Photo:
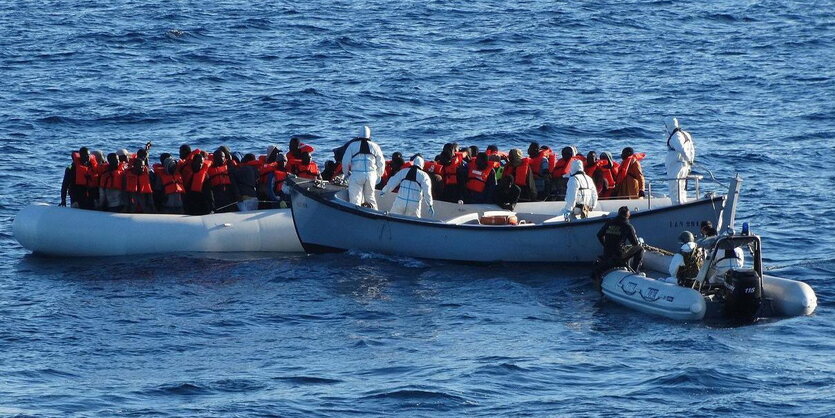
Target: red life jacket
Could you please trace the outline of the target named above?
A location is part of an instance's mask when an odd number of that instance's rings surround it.
[[[483,170],[478,169],[474,163],[469,163],[471,164],[469,168],[466,186],[468,190],[478,193],[480,193],[484,191],[487,181],[491,173],[492,169],[489,165]]]
[[[139,193],[148,194],[153,192],[150,182],[150,176],[147,167],[143,167],[142,174],[136,174],[132,168],[124,173],[125,183],[125,191],[131,193]]]
[[[619,163],[612,161],[612,167],[608,167],[608,161],[604,160],[600,160],[594,167],[595,169],[590,176],[594,179],[594,174],[602,176],[605,180],[609,187],[604,190],[603,185],[598,185],[598,193],[600,197],[609,197],[613,191],[616,184],[615,179],[619,170]]]
[[[524,187],[528,185],[528,175],[530,168],[529,162],[529,158],[523,158],[520,165],[517,167],[515,167],[510,164],[505,165],[503,174],[510,174],[514,176],[514,183],[520,187]]]
[[[312,161],[306,165],[300,164],[295,165],[293,173],[302,178],[311,179],[316,179],[319,174],[319,170],[318,165]]]
[[[109,170],[104,172],[100,177],[100,187],[104,189],[111,190],[123,190],[124,188],[123,181],[124,171],[121,165],[119,164],[115,170]]]
[[[429,162],[425,162],[424,169],[427,173],[432,174],[436,174],[440,175],[442,169],[442,165],[440,163],[432,161],[427,161]]]
[[[529,166],[533,171],[535,175],[543,175],[546,173],[540,173],[541,165],[543,160],[547,159],[548,163],[547,169],[549,173],[552,171],[556,163],[555,157],[553,153],[549,148],[547,148],[540,150],[536,157],[529,158]]]
[[[282,191],[283,184],[287,177],[288,173],[284,171],[280,170],[273,171],[275,180],[274,181],[274,193],[278,194],[278,193]]]
[[[208,171],[208,176],[212,187],[220,186],[225,185],[231,185],[231,180],[228,173],[228,165],[220,165],[222,166],[210,167]]]
[[[646,157],[646,153],[635,153],[626,158],[621,164],[617,174],[616,180],[617,184],[622,183],[626,178],[628,174],[629,169],[634,161],[640,161]]]
[[[153,167],[155,173],[163,187],[164,194],[167,195],[184,193],[183,181],[181,175],[175,171],[175,174],[168,174],[167,170],[160,164],[155,164]]]
[[[458,185],[457,170],[463,162],[462,156],[458,152],[453,158],[451,162],[447,165],[442,165],[441,172],[445,185]]]
[[[337,162],[337,163],[334,170],[334,176],[338,175],[342,173],[342,166],[341,162]]]
[[[74,181],[76,186],[91,187],[98,187],[98,179],[96,167],[97,165],[95,157],[92,155],[89,156],[89,165],[82,164],[80,158],[80,153],[76,152],[72,152],[72,157],[75,168],[75,177]]]

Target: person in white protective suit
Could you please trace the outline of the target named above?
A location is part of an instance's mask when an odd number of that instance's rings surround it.
[[[668,268],[670,276],[659,280],[671,283],[680,283],[681,280],[695,278],[698,272],[700,266],[697,257],[697,245],[694,241],[694,237],[692,233],[688,231],[683,231],[679,236],[679,242],[681,246],[678,252],[674,254]]]
[[[566,191],[565,204],[563,212],[567,219],[579,219],[586,218],[589,211],[593,210],[597,203],[598,197],[596,186],[592,178],[585,173],[582,161],[578,160],[572,160],[570,167]]]
[[[377,209],[375,194],[375,187],[382,177],[385,167],[384,155],[379,146],[371,140],[371,129],[367,126],[363,126],[358,137],[351,140],[346,145],[342,160],[343,171],[348,173],[348,193],[349,201],[356,205],[364,205]]]
[[[714,273],[709,280],[710,283],[719,284],[724,283],[725,273],[731,270],[741,269],[745,263],[744,251],[738,247],[731,250],[721,250],[716,254],[717,258],[714,263],[715,269]]]
[[[431,190],[431,178],[423,169],[424,162],[421,156],[416,156],[412,162],[412,167],[405,168],[400,170],[391,178],[383,189],[380,195],[382,196],[395,188],[399,185],[399,192],[393,203],[390,213],[417,217],[421,217],[421,210],[424,205],[427,209],[430,216],[434,216],[434,209]]]
[[[671,200],[675,204],[685,203],[687,201],[686,188],[686,178],[690,173],[695,157],[695,149],[693,140],[689,132],[682,130],[677,119],[673,118],[671,131],[669,132],[667,140],[667,151],[665,163]]]

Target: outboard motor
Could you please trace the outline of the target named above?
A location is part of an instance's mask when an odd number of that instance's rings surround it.
[[[730,318],[748,322],[752,322],[758,318],[762,301],[762,294],[761,281],[756,271],[748,269],[743,269],[739,270],[731,270],[726,273],[725,284],[725,315]]]

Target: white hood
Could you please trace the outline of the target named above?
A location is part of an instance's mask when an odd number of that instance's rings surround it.
[[[584,170],[583,164],[581,160],[576,159],[571,162],[570,167],[569,174],[573,174],[579,172],[583,172]]]
[[[371,128],[368,126],[363,126],[360,130],[358,137],[360,138],[364,138],[371,139]]]
[[[424,165],[424,161],[422,157],[418,156],[414,158],[412,162],[414,166],[418,167],[418,168],[422,169]]]
[[[672,117],[665,120],[665,127],[667,131],[668,135],[676,128],[680,127],[679,123],[676,117]]]
[[[680,248],[682,252],[689,253],[693,251],[694,251],[697,246],[695,242],[690,242],[683,244]]]

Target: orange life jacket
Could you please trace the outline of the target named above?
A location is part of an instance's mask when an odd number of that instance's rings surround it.
[[[75,177],[74,181],[76,186],[91,187],[98,187],[97,165],[95,157],[92,155],[89,156],[89,165],[85,165],[81,163],[79,152],[73,152],[72,157],[75,168]]]
[[[282,191],[283,184],[287,177],[288,173],[284,171],[280,170],[273,170],[274,178],[274,193],[278,193]]]
[[[210,167],[208,171],[208,176],[212,187],[220,186],[225,185],[231,185],[231,180],[228,173],[228,165],[222,165],[220,166]]]
[[[489,165],[483,170],[478,169],[474,163],[470,163],[466,186],[468,190],[478,193],[480,193],[484,191],[487,181],[491,173],[492,169]]]
[[[116,169],[112,170],[108,170],[101,174],[100,179],[100,187],[104,189],[113,190],[123,190],[124,188],[123,181],[124,171],[121,165],[118,165]]]
[[[630,168],[633,162],[640,161],[646,157],[646,153],[635,153],[626,158],[621,164],[618,170],[616,180],[617,184],[622,183],[626,178],[628,174]]]
[[[177,193],[184,193],[183,181],[181,175],[175,171],[175,174],[168,174],[167,170],[160,164],[155,164],[153,167],[155,173],[163,187],[164,194],[169,195]]]
[[[530,168],[529,162],[529,158],[523,158],[520,165],[517,167],[512,166],[510,163],[504,166],[504,170],[503,174],[510,174],[514,176],[514,183],[519,186],[523,187],[528,185],[528,175]]]
[[[459,152],[453,158],[451,162],[447,165],[442,165],[441,172],[445,185],[458,185],[457,170],[459,166],[464,162]]]
[[[315,162],[311,161],[308,165],[304,165],[300,163],[294,166],[293,173],[302,178],[311,179],[316,179],[319,174],[319,170],[318,166]]]
[[[203,186],[208,176],[208,172],[210,168],[209,164],[204,162],[204,164],[200,170],[192,174],[190,178],[190,184],[186,184],[188,191],[201,193],[203,190]]]
[[[150,182],[150,176],[147,167],[143,167],[142,173],[136,174],[132,168],[124,173],[125,183],[125,191],[131,193],[139,193],[148,194],[153,192]]]
[[[542,162],[543,160],[547,159],[548,163],[547,168],[548,172],[552,171],[556,163],[555,157],[553,153],[549,148],[547,148],[540,150],[536,157],[529,158],[529,165],[531,169],[535,175],[544,175],[545,173],[540,173]]]

